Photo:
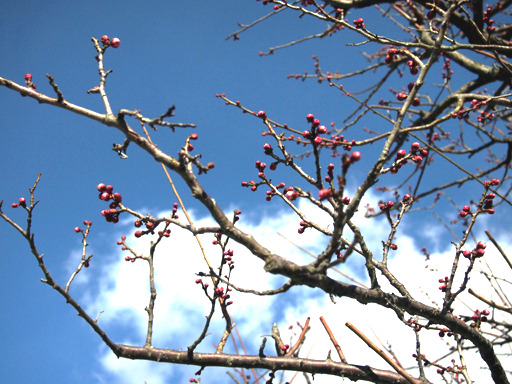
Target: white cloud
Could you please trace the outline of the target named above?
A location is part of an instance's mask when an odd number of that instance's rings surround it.
[[[346,298],[335,298],[336,304],[320,292],[306,287],[296,287],[281,297],[264,297],[232,292],[233,305],[229,308],[249,353],[255,353],[261,342],[261,335],[269,335],[273,321],[278,323],[284,341],[295,340],[300,331],[296,322],[304,324],[307,317],[311,317],[311,328],[300,355],[318,359],[326,359],[328,350],[332,350],[332,359],[338,361],[335,351],[319,320],[320,315],[325,318],[350,363],[373,366],[387,370],[391,368],[344,325],[348,320],[383,349],[389,344],[404,367],[414,366],[415,339],[414,332],[402,324],[392,310],[384,310],[376,305],[362,305]],[[190,345],[200,332],[209,309],[209,303],[199,285],[195,284],[196,272],[208,270],[193,236],[186,231],[172,228],[172,235],[159,246],[155,263],[157,291],[153,344],[157,347],[180,349]],[[147,315],[144,309],[148,303],[149,293],[146,263],[139,259],[134,263],[124,262],[124,253],[103,267],[98,295],[86,305],[91,312],[105,310],[99,322],[107,331],[121,329],[131,331],[115,341],[143,345],[146,336]],[[441,252],[433,253],[428,261],[420,254],[413,238],[401,233],[396,242],[400,246],[389,261],[390,270],[410,291],[413,296],[429,305],[443,302],[438,279],[449,274],[454,254],[453,245],[449,245]],[[300,236],[297,232],[300,219],[288,212],[282,211],[270,217],[265,217],[257,224],[247,223],[241,214],[240,227],[274,252],[298,263],[309,263],[311,258],[280,235],[318,255],[327,239],[311,229]],[[158,366],[154,363],[119,360],[108,351],[104,350],[101,363],[113,378],[110,382],[131,384],[147,382],[151,384],[169,382],[169,377],[192,377],[195,367]],[[286,280],[263,272],[263,263],[232,241],[227,247],[234,250],[235,267],[232,282],[245,288],[264,290],[275,287]],[[385,220],[365,220],[360,212],[356,220],[376,258],[382,253],[382,241],[388,237],[389,226]],[[432,360],[440,358],[447,350],[446,343],[453,345],[453,338],[441,339],[434,330],[429,332],[422,330],[420,335],[424,353]],[[225,325],[218,310],[210,333],[197,350],[213,351],[212,345],[218,343]],[[488,373],[478,368],[482,363],[468,352],[466,358],[473,382],[489,382]],[[456,305],[456,312],[467,315],[473,310],[488,308],[467,294]],[[482,274],[474,275],[469,284],[485,296],[496,299],[496,295]],[[216,268],[219,258],[219,247],[212,245],[213,234],[201,235],[201,240],[211,263]],[[338,266],[343,272],[359,279],[362,261],[355,254],[347,262]],[[495,272],[504,271],[503,260],[490,245],[485,258],[496,268]],[[299,208],[310,218],[324,226],[328,224],[325,214],[318,216],[312,206],[300,204]],[[206,369],[203,381],[228,380],[224,369]],[[137,252],[148,252],[150,238],[144,237],[136,241],[129,238],[129,244],[136,244]],[[196,227],[214,225],[209,219],[193,218]],[[339,378],[322,377],[322,383],[339,382]],[[394,292],[380,275],[379,280],[387,291]],[[510,249],[509,241],[503,236],[503,246]],[[299,374],[293,383],[306,382]],[[433,373],[428,378],[434,382],[440,381]],[[467,266],[467,260],[460,260],[461,269]],[[267,343],[266,352],[270,354],[272,343]]]

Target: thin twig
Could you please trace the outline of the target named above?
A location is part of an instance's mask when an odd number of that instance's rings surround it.
[[[456,335],[453,336],[456,338],[457,344],[457,350],[459,354],[460,359],[462,368],[462,373],[465,379],[467,384],[472,384],[472,380],[469,377],[469,375],[467,371],[467,368],[462,350],[462,346],[463,340],[460,336]]]
[[[496,247],[507,263],[510,269],[511,268],[512,270],[512,263],[509,259],[504,251],[498,243],[490,233],[489,230],[486,230],[485,232],[489,239],[494,245]]]
[[[488,299],[481,295],[477,293],[472,289],[470,288],[468,291],[470,294],[487,304],[492,307],[509,313],[512,314],[512,307],[509,307],[501,305],[496,303],[492,300]]]
[[[304,340],[305,335],[309,329],[309,326],[310,318],[308,317],[300,335],[296,343],[295,344],[290,350],[286,352],[286,355],[292,356],[298,349],[303,342]]]
[[[379,348],[365,336],[365,335],[349,322],[346,322],[346,326],[350,329],[368,345],[372,349],[382,358],[389,364],[401,375],[412,384],[418,384],[418,381],[410,375],[394,361],[388,356],[387,356],[385,352]]]
[[[47,74],[46,75],[49,80],[50,84],[53,88],[55,92],[57,95],[57,99],[59,103],[61,103],[65,100],[64,99],[63,95],[58,86],[54,81],[54,79],[51,75]]]
[[[340,358],[341,362],[346,363],[347,363],[347,361],[342,351],[340,346],[334,336],[330,328],[323,317],[324,316],[320,316],[320,320],[329,336],[329,337],[335,348]]]

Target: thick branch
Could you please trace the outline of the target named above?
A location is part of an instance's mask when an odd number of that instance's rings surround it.
[[[347,378],[354,381],[363,380],[384,384],[409,384],[410,382],[402,376],[393,372],[380,370],[366,366],[353,365],[334,362],[330,359],[324,361],[298,358],[287,356],[278,357],[233,355],[227,354],[212,354],[194,353],[191,357],[187,351],[177,351],[149,348],[118,345],[119,356],[131,359],[156,361],[169,363],[208,366],[251,368],[267,369],[273,371],[284,370],[304,372],[315,374],[325,374]],[[428,383],[422,380],[417,383]]]

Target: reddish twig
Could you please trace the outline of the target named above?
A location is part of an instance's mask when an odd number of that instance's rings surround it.
[[[349,322],[345,325],[350,329],[368,345],[372,349],[382,358],[390,365],[411,384],[418,384],[418,381],[410,375],[401,367],[387,355],[384,351],[379,348],[365,336],[365,335]]]
[[[340,358],[343,363],[346,363],[347,361],[342,351],[340,346],[334,336],[331,330],[323,317],[324,316],[320,316],[320,320],[329,336],[329,337],[335,348]]]

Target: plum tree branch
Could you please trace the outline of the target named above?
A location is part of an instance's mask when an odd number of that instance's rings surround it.
[[[279,152],[266,142],[264,152],[274,163],[268,168],[285,167],[300,180],[289,184],[272,182],[261,162],[256,163],[259,179],[244,184],[252,189],[267,188],[267,201],[275,197],[294,213],[301,226],[299,234],[308,229],[326,237],[325,245],[309,264],[300,265],[266,247],[250,233],[246,233],[237,226],[237,210],[232,220],[203,186],[199,175],[213,170],[214,164],[203,165],[201,155],[190,155],[192,135],[188,137],[176,156],[169,155],[154,144],[145,127],[189,128],[195,124],[167,122],[167,118],[174,117],[175,105],[156,118],[147,118],[138,110],[121,109],[114,116],[105,88],[106,78],[113,71],[104,69],[104,54],[110,45],[92,38],[97,54],[99,85],[88,92],[101,95],[104,114],[67,102],[52,76],[47,75],[56,98],[36,91],[30,73],[25,77],[26,87],[0,76],[0,85],[42,103],[61,108],[121,131],[124,142],[113,147],[123,159],[132,142],[161,165],[188,221],[182,223],[175,216],[159,218],[141,214],[117,202],[112,209],[115,215],[125,214],[151,225],[165,224],[165,229],[151,245],[149,256],[139,255],[123,241],[117,242],[133,255],[126,260],[145,259],[149,264],[149,297],[146,341],[143,347],[115,344],[68,292],[73,279],[92,259],[85,254],[90,224],[82,234],[82,259],[64,288],[55,282],[36,246],[32,229],[34,194],[39,178],[30,190],[30,203],[19,203],[27,215],[27,226],[23,228],[0,210],[0,216],[25,238],[44,275],[43,281],[61,294],[118,357],[201,366],[219,366],[249,369],[288,370],[313,374],[325,374],[378,383],[426,383],[423,363],[430,361],[420,355],[419,333],[436,329],[454,336],[466,382],[470,380],[463,353],[463,341],[471,342],[478,351],[496,383],[508,383],[508,377],[496,346],[510,341],[504,336],[510,324],[493,322],[503,334],[496,340],[451,311],[454,300],[465,291],[497,310],[509,313],[511,309],[467,288],[477,256],[471,256],[469,266],[463,268],[460,257],[480,214],[494,213],[494,207],[503,202],[512,205],[508,197],[512,189],[498,188],[499,182],[480,180],[496,171],[503,170],[503,182],[508,180],[512,143],[509,133],[511,117],[510,82],[512,46],[502,38],[510,31],[504,22],[497,34],[489,17],[499,12],[490,6],[483,11],[481,2],[465,0],[433,3],[425,0],[407,3],[373,0],[330,0],[324,6],[313,0],[290,2],[275,0],[272,13],[228,36],[238,40],[238,34],[283,10],[328,23],[325,30],[270,49],[269,53],[316,38],[352,33],[364,40],[348,46],[378,46],[377,52],[364,55],[371,63],[346,74],[324,72],[315,56],[315,75],[291,75],[300,79],[315,78],[357,106],[342,119],[342,126],[327,128],[309,113],[307,120],[311,127],[304,131],[273,120],[263,111],[257,112],[217,94],[226,103],[260,120],[265,127],[263,134],[276,142]],[[415,329],[420,379],[416,379],[359,333],[398,373],[349,364],[323,318],[322,322],[342,362],[336,363],[329,358],[323,361],[297,357],[309,325],[309,317],[293,349],[285,350],[276,325],[271,332],[277,346],[276,357],[265,356],[263,344],[258,355],[226,354],[224,348],[234,326],[222,293],[223,288],[255,295],[276,295],[300,285],[319,289],[332,298],[343,297],[364,304],[377,304],[383,310],[391,309],[406,326],[405,313],[417,318]],[[485,188],[473,214],[464,207],[460,217],[468,216],[463,237],[456,245],[449,277],[443,289],[444,297],[442,308],[419,301],[388,266],[389,253],[398,234],[397,227],[411,206],[424,197],[471,181],[480,182]],[[171,224],[195,234],[209,271],[197,275],[212,278],[214,293],[198,278],[210,306],[204,326],[196,339],[185,351],[154,348],[152,344],[156,293],[154,263],[155,250]],[[396,193],[393,201],[401,201],[399,213],[382,209],[392,228],[383,243],[382,262],[376,259],[366,236],[353,220],[372,188],[386,177],[392,177],[407,163],[410,171],[388,189]],[[246,249],[252,256],[264,262],[265,271],[288,279],[281,287],[262,291],[246,289],[230,283],[231,270],[225,273],[227,243],[232,240]],[[363,256],[371,289],[357,282],[345,283],[327,275],[331,268],[345,262],[353,252]],[[181,178],[196,201],[207,209],[216,226],[196,228],[186,210],[169,172]],[[404,35],[399,38],[379,25],[358,17],[352,24],[345,19],[346,12],[389,3],[389,9],[378,8],[382,16]],[[194,352],[207,334],[218,303],[226,324],[214,354]],[[353,150],[371,146],[372,162],[357,180],[354,194],[349,197],[347,184],[362,153]],[[222,255],[219,266],[215,271],[196,235],[213,232]],[[430,172],[432,160],[440,158],[467,175],[443,182]],[[349,140],[348,130],[363,123],[370,115],[378,115],[378,123],[363,130],[372,137]],[[320,225],[301,211],[297,199],[307,202],[330,220],[328,225]],[[363,75],[367,77],[381,72],[377,81],[354,91],[340,83]],[[427,79],[436,79],[435,70],[442,65],[442,84],[435,85],[437,97],[430,97]],[[455,69],[471,77],[456,80],[460,87],[453,92],[451,59]],[[130,119],[138,119],[145,134],[140,134],[128,124]],[[389,293],[379,283],[379,270],[391,285]],[[324,168],[325,152],[339,161]],[[375,101],[389,83],[391,100],[386,95]],[[488,236],[510,265],[505,253],[487,231]],[[408,152],[401,147],[410,139],[416,140]],[[296,144],[305,149],[295,155],[289,144]],[[409,198],[400,197],[400,190],[408,184]],[[460,127],[454,138],[449,136],[456,122]],[[298,162],[309,157],[311,162],[304,167]],[[462,281],[455,290],[454,277],[460,277]],[[499,4],[507,8],[512,2],[507,0]],[[488,280],[492,287],[497,281],[494,276]],[[483,88],[496,86],[491,94]],[[436,179],[425,186],[428,176]],[[413,76],[409,84],[402,78]],[[492,202],[496,196],[501,199],[498,204]],[[489,158],[481,162],[487,150]],[[151,226],[143,234],[153,233]],[[469,162],[474,156],[480,162]],[[466,138],[470,130],[474,138]]]

